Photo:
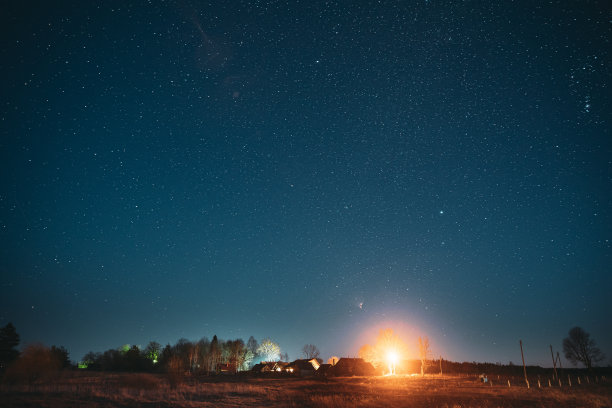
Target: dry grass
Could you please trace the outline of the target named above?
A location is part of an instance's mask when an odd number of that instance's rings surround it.
[[[336,378],[327,380],[280,378],[237,378],[233,377],[197,379],[190,378],[173,388],[165,376],[146,374],[75,374],[43,383],[20,385],[1,385],[0,390],[0,406],[5,407],[154,407],[327,407],[430,407],[453,408],[524,407],[584,407],[591,408],[612,407],[612,384],[606,381],[570,387],[533,387],[528,389],[517,381],[511,388],[500,383],[495,385],[482,384],[470,377],[370,377]]]

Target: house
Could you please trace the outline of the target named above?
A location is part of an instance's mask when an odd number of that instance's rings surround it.
[[[284,372],[286,366],[290,363],[279,361],[277,362],[262,362],[252,367],[251,371],[257,373],[273,373]]]
[[[331,367],[333,367],[332,364],[321,364],[316,373],[317,376],[325,376],[329,375]]]
[[[284,372],[286,367],[289,363],[287,362],[277,361],[279,362],[275,362],[271,365],[270,370],[272,372]]]
[[[232,363],[219,363],[221,364],[217,364],[217,373],[224,374],[234,374],[238,371],[237,370],[236,364]]]
[[[285,372],[295,375],[303,377],[314,376],[316,372],[320,365],[319,361],[315,359],[298,359],[288,364],[285,368]]]
[[[257,373],[261,373],[268,363],[263,362],[259,362],[261,363],[256,364],[251,368],[251,372]]]
[[[328,370],[329,375],[338,376],[370,376],[377,375],[377,371],[371,363],[367,362],[361,358],[340,358],[338,362]]]

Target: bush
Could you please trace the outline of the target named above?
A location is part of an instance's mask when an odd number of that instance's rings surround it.
[[[173,356],[168,359],[167,365],[167,375],[169,383],[171,388],[175,388],[179,385],[184,381],[185,371],[184,362],[179,356]]]
[[[7,369],[3,380],[10,383],[33,383],[37,381],[46,380],[54,376],[62,367],[62,363],[55,352],[44,346],[39,344],[35,344],[27,347],[16,361],[13,362]]]

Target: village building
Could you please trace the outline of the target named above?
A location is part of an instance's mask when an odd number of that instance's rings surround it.
[[[235,363],[219,363],[221,364],[217,364],[217,373],[222,374],[233,374],[237,373],[237,368]]]
[[[371,363],[367,362],[361,358],[340,358],[340,360],[332,367],[328,370],[329,374],[335,376],[372,376],[377,374],[377,371]]]
[[[319,361],[316,359],[299,359],[292,362],[285,367],[285,371],[288,373],[299,376],[304,377],[314,376],[320,365]]]
[[[262,362],[255,365],[251,370],[252,372],[259,373],[277,373],[284,372],[286,366],[290,363],[279,361],[277,362]]]
[[[328,376],[330,372],[330,369],[333,367],[332,364],[321,364],[319,368],[316,373],[317,376]]]

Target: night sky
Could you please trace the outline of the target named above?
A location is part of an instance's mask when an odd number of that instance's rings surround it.
[[[608,1],[288,1],[178,1],[2,2],[0,18],[0,326],[12,321],[25,344],[38,341],[67,347],[74,362],[90,350],[101,351],[124,344],[175,343],[178,339],[271,337],[295,360],[306,342],[318,345],[323,358],[353,355],[383,327],[394,328],[416,352],[417,335],[429,336],[433,353],[456,361],[520,362],[519,338],[523,340],[527,364],[551,365],[549,343],[558,351],[570,328],[581,325],[611,359],[612,353],[612,223],[611,54],[612,13]]]

